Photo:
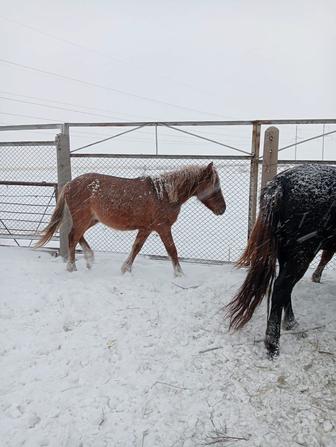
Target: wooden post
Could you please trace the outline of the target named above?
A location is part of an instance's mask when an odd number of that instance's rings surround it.
[[[260,140],[260,131],[261,125],[257,122],[253,122],[252,137],[251,155],[252,155],[250,167],[250,175],[249,198],[249,205],[248,228],[248,237],[250,234],[256,219],[257,200],[258,178],[259,162]]]
[[[58,182],[58,195],[59,195],[63,187],[67,182],[71,180],[71,169],[70,150],[69,127],[67,123],[62,126],[62,133],[56,135],[57,166]],[[60,228],[60,254],[66,261],[68,253],[68,235],[71,228],[71,218],[67,212],[65,212],[62,224]]]
[[[264,142],[263,157],[263,162],[261,184],[262,189],[277,173],[278,156],[279,140],[279,129],[273,126],[268,128],[265,132]]]

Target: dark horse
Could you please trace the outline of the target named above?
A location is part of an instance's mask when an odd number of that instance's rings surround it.
[[[129,256],[122,267],[122,272],[131,271],[133,262],[152,230],[158,233],[172,261],[175,275],[183,274],[179,263],[176,249],[170,229],[177,219],[182,205],[191,197],[195,196],[216,215],[220,215],[224,213],[226,207],[221,188],[218,174],[212,163],[207,166],[189,166],[173,172],[168,172],[156,177],[144,177],[128,179],[93,173],[84,174],[67,183],[61,191],[54,211],[49,224],[44,230],[41,238],[35,246],[42,246],[49,241],[62,222],[65,210],[69,211],[72,221],[72,227],[69,234],[68,257],[67,271],[76,270],[75,259],[75,249],[78,242],[82,246],[86,260],[87,268],[91,267],[93,259],[93,252],[83,236],[88,229],[99,222],[118,230],[139,230]]]
[[[278,356],[282,310],[284,309],[283,328],[289,330],[297,325],[292,308],[291,295],[294,286],[303,276],[319,249],[328,250],[336,244],[336,166],[303,165],[285,171],[277,175],[263,189],[260,200],[260,212],[251,234],[247,248],[238,262],[239,266],[250,266],[246,279],[241,288],[228,307],[228,313],[230,317],[230,328],[238,329],[244,326],[251,318],[256,308],[267,292],[271,302],[266,331],[265,344],[269,357]],[[279,271],[276,278],[276,263],[278,259]]]

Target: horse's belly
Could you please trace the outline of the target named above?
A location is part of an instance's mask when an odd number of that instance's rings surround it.
[[[135,209],[129,206],[126,206],[122,208],[118,206],[113,206],[113,204],[109,204],[109,206],[101,207],[95,207],[95,214],[98,220],[103,224],[113,228],[117,230],[124,231],[130,231],[138,229],[142,227],[149,227],[151,224],[151,220],[146,209],[147,208]]]

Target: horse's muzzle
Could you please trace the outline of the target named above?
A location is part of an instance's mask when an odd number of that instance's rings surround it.
[[[226,208],[225,204],[223,207],[215,211],[215,214],[218,215],[223,215],[226,209]]]

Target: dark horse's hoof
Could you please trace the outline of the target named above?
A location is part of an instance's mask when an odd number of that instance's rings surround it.
[[[264,342],[267,352],[267,357],[271,360],[279,356],[280,351],[279,346],[279,342],[274,339],[275,338],[267,335],[266,336]]]
[[[299,325],[299,324],[295,319],[291,320],[286,320],[284,319],[282,323],[282,328],[287,331],[290,330],[297,328]]]
[[[312,276],[312,281],[316,283],[320,283],[321,281],[321,275],[314,272]]]

